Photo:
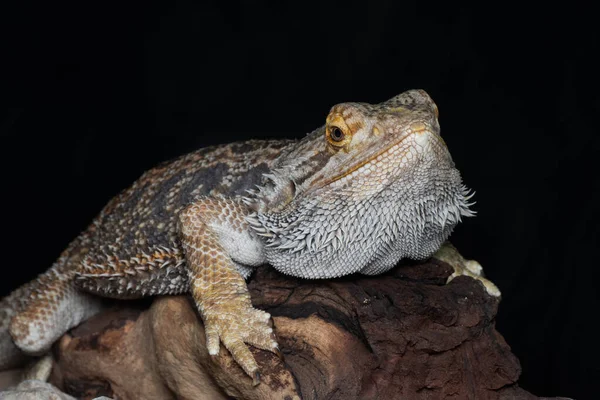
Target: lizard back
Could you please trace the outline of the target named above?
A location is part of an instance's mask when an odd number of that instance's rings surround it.
[[[173,294],[187,291],[187,286],[183,266],[185,259],[178,237],[178,215],[181,210],[200,196],[241,196],[258,185],[280,155],[293,140],[254,140],[203,148],[160,165],[146,172],[131,186],[112,199],[105,207],[79,239],[81,248],[77,253],[83,253],[79,286],[86,290],[112,297],[132,298],[167,292]],[[88,276],[95,276],[94,280],[84,279]]]

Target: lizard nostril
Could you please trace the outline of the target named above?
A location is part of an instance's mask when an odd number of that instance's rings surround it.
[[[413,122],[410,126],[411,131],[414,133],[423,133],[427,128],[425,124],[423,122],[417,121],[418,122]]]

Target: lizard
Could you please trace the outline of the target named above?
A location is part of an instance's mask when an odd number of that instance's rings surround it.
[[[204,323],[208,353],[217,356],[221,342],[256,385],[260,382],[259,367],[248,346],[280,354],[268,313],[253,307],[245,281],[255,268],[266,264],[285,274],[308,279],[334,278],[355,273],[377,275],[394,267],[402,259],[426,259],[440,248],[463,216],[474,216],[469,200],[473,194],[465,185],[440,134],[437,106],[424,90],[409,90],[379,104],[351,102],[333,105],[323,126],[297,140],[256,140],[206,147],[162,164],[144,173],[134,184],[111,200],[87,228],[72,241],[51,268],[0,301],[0,370],[15,363],[22,354],[43,355],[65,332],[102,310],[101,297],[128,299],[157,295],[190,294]]]

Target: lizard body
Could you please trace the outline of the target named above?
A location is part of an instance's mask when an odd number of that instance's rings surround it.
[[[345,103],[332,107],[325,125],[300,140],[250,141],[201,149],[148,171],[128,189],[111,200],[89,227],[70,244],[48,271],[0,301],[0,369],[14,363],[20,353],[42,354],[64,333],[101,309],[98,297],[133,298],[162,294],[191,293],[204,322],[209,353],[216,355],[222,342],[246,373],[258,380],[258,366],[246,344],[277,353],[277,344],[269,323],[270,315],[253,307],[244,281],[256,266],[268,263],[281,272],[302,278],[331,278],[353,273],[376,274],[389,270],[402,258],[425,259],[439,249],[461,217],[472,215],[467,202],[469,197],[439,132],[436,106],[423,90],[410,90],[380,104]]]

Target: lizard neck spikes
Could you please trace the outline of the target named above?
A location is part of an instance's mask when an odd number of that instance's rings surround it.
[[[410,90],[380,104],[342,103],[332,108],[323,126],[299,141],[250,141],[201,149],[145,172],[139,180],[112,200],[88,229],[72,242],[48,273],[10,295],[0,322],[0,353],[14,352],[14,344],[29,353],[43,353],[63,334],[99,310],[102,304],[76,287],[100,296],[131,298],[159,294],[191,293],[206,327],[208,353],[218,355],[221,341],[248,375],[256,378],[258,365],[243,343],[250,342],[260,348],[277,352],[268,314],[253,308],[244,280],[254,268],[267,262],[283,273],[305,278],[330,278],[354,273],[377,274],[392,268],[401,258],[424,259],[440,248],[462,216],[471,216],[470,192],[464,186],[438,130],[437,107],[424,91]],[[8,360],[0,355],[0,368]]]
[[[259,193],[254,196],[256,213],[247,220],[257,234],[265,238],[265,255],[268,262],[281,272],[305,278],[329,278],[359,271],[368,274],[380,273],[392,267],[402,258],[424,259],[432,255],[446,239],[463,216],[474,216],[469,199],[473,196],[464,185],[439,132],[436,109],[427,95],[418,92],[378,105],[351,103],[334,107],[325,127],[311,133],[280,158],[270,173],[265,175]],[[343,146],[331,146],[331,128],[344,140]]]

